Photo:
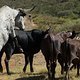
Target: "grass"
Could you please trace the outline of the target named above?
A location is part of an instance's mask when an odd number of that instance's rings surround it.
[[[34,66],[34,71],[32,74],[29,69],[30,69],[30,68],[29,64],[26,71],[28,72],[24,73],[23,74],[22,70],[24,63],[24,56],[20,54],[18,55],[13,55],[10,61],[10,70],[12,74],[11,75],[7,75],[6,73],[5,66],[3,60],[2,63],[4,68],[4,72],[0,74],[0,80],[47,80],[47,69],[46,69],[44,57],[40,54],[42,53],[39,53],[35,55],[34,58],[34,63],[33,68]],[[64,80],[64,75],[61,75],[60,72],[60,66],[61,65],[57,64],[56,71],[56,80]],[[70,70],[70,80],[79,80],[80,79],[80,75],[78,78],[76,75],[76,71],[74,68],[71,72]],[[4,58],[3,56],[3,58],[2,61]]]
[[[71,18],[58,17],[54,17],[49,15],[43,15],[39,14],[39,16],[38,14],[36,18],[34,18],[33,22],[34,20],[34,24],[35,22],[40,30],[41,29],[45,30],[45,29],[50,27],[48,26],[51,26],[54,33],[60,32],[63,31],[69,31],[67,30],[73,31],[71,30],[79,31],[80,29],[80,19],[78,18],[75,19]]]

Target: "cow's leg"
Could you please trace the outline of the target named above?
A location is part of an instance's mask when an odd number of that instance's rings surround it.
[[[51,69],[51,63],[49,59],[47,58],[49,57],[45,57],[47,70],[48,70],[48,79],[51,80],[52,80],[52,76]]]
[[[52,75],[51,80],[55,80],[55,74],[56,62],[55,61],[51,63],[51,69]]]
[[[61,65],[61,74],[64,74],[64,63],[63,62],[59,65]]]
[[[3,51],[1,49],[0,56],[0,72],[2,73],[3,72],[3,68],[1,63],[2,59]]]
[[[23,70],[24,74],[26,72],[26,68],[29,61],[29,56],[25,55],[25,64]]]
[[[8,75],[10,75],[9,66],[9,62],[10,58],[6,58],[9,57],[8,55],[5,59],[5,63],[7,72]]]
[[[64,74],[64,62],[62,61],[58,61],[61,67],[61,74]]]
[[[33,72],[34,72],[33,67],[33,55],[31,55],[29,56],[30,66],[30,71]]]
[[[10,59],[12,54],[7,52],[7,49],[6,52],[5,62],[7,74],[10,75],[9,66],[9,61]]]
[[[71,71],[73,68],[76,68],[76,65],[74,64],[72,64],[70,68]]]
[[[55,74],[54,76],[55,70],[56,64],[55,66],[54,62],[50,62],[52,61],[50,60],[48,55],[44,55],[46,63],[46,65],[48,72],[48,79],[51,80],[55,80]]]
[[[48,71],[48,78],[50,79],[49,66],[50,68],[49,62],[49,58],[48,60],[49,56],[48,58],[47,56],[43,54],[46,62],[46,66]]]
[[[9,44],[8,44],[5,49],[5,50],[6,55],[5,62],[7,73],[9,76],[11,74],[9,70],[9,61],[11,57],[14,50],[14,48],[11,48],[13,47]]]
[[[55,80],[55,73],[56,63],[49,60],[47,60],[46,67],[47,65],[48,72],[48,76],[49,80]]]
[[[62,54],[58,54],[58,61],[61,67],[61,74],[64,74],[64,64]]]
[[[46,60],[46,65],[48,72],[48,78],[51,79],[51,75],[50,70],[51,70],[49,62],[49,60]]]
[[[66,72],[65,76],[65,80],[69,80],[71,78],[69,76],[70,64],[65,64],[66,69],[65,67]]]
[[[79,70],[80,64],[78,62],[77,67],[77,76],[79,76]]]

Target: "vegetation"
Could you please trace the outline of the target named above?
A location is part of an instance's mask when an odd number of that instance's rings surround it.
[[[74,15],[75,17],[75,14],[78,18],[80,16],[79,12],[80,14],[80,0],[48,0],[50,1],[46,0],[0,0],[0,6],[7,5],[8,5],[12,7],[19,8],[17,7],[26,8],[33,6],[31,5],[36,5],[37,6],[35,10],[36,13],[47,14],[54,16],[73,16]]]
[[[34,21],[38,26],[38,28],[43,29],[44,29],[48,28],[48,24],[51,26],[54,31],[55,32],[59,32],[65,30],[74,30],[72,29],[77,30],[79,31],[80,27],[80,18],[79,20],[80,16],[80,0],[48,0],[50,1],[46,0],[0,0],[0,6],[7,5],[8,5],[14,8],[21,8],[19,7],[24,8],[29,8],[33,6],[34,5],[36,5],[36,7],[32,13],[33,14],[38,16],[35,18],[34,17]]]

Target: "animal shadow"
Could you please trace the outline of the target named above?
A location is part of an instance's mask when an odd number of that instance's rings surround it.
[[[54,80],[65,80],[64,77],[58,77]]]
[[[46,75],[36,75],[38,76],[34,75],[32,76],[24,77],[15,79],[18,80],[50,80],[44,76]],[[64,77],[59,77],[54,80],[64,80]]]
[[[43,75],[36,75],[38,76],[33,75],[35,76],[24,77],[16,79],[17,80],[45,80],[45,76]]]

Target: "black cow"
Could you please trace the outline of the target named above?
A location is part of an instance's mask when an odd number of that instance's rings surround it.
[[[42,42],[41,50],[44,56],[46,61],[46,65],[48,70],[48,74],[49,80],[54,80],[55,78],[55,71],[56,65],[57,57],[60,53],[60,52],[61,48],[60,50],[61,42],[65,42],[62,40],[62,37],[65,37],[62,35],[66,34],[67,37],[70,37],[72,35],[71,32],[62,32],[55,35],[50,31],[49,30],[49,34],[47,34],[44,38]],[[63,60],[62,58],[61,60]]]
[[[47,34],[49,29],[45,31],[40,30],[36,29],[33,30],[29,31],[27,31],[15,30],[16,32],[17,37],[16,35],[19,44],[23,50],[23,54],[25,55],[25,65],[23,69],[23,73],[24,71],[25,73],[28,62],[30,62],[30,71],[33,72],[33,66],[32,68],[33,60],[33,56],[34,54],[39,52],[40,50],[42,40],[46,34]],[[10,36],[10,37],[6,45],[5,45],[0,53],[0,71],[2,72],[3,71],[1,63],[1,58],[4,51],[5,51],[6,55],[5,62],[6,66],[7,74],[10,74],[9,69],[9,64],[8,64],[10,59],[12,55],[12,53],[13,55],[16,50],[17,49],[15,43],[14,39]]]
[[[44,55],[46,63],[46,66],[48,70],[48,76],[49,80],[54,80],[55,78],[55,73],[56,63],[57,57],[57,53],[55,45],[55,41],[53,33],[49,33],[51,34],[47,34],[43,40],[42,43],[41,50],[43,55]]]

